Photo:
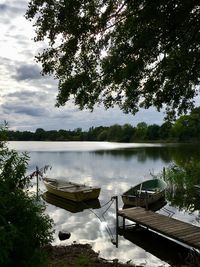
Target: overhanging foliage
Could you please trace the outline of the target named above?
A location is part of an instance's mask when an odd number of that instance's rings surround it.
[[[125,112],[136,113],[140,107],[147,108],[154,106],[159,110],[164,107],[168,113],[168,117],[187,112],[187,110],[193,107],[193,100],[196,94],[200,79],[200,6],[198,0],[180,0],[170,1],[160,0],[156,1],[146,0],[111,0],[107,1],[101,0],[87,0],[83,1],[77,0],[31,0],[26,15],[27,19],[35,19],[36,36],[35,41],[42,41],[47,38],[50,45],[37,58],[42,64],[44,74],[50,74],[59,79],[59,90],[57,98],[57,106],[64,105],[72,96],[74,101],[81,109],[88,108],[92,110],[95,104],[102,102],[108,108],[116,104]]]

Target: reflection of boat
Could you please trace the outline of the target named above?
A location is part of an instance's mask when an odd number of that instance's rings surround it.
[[[82,202],[76,202],[69,200],[65,199],[50,193],[48,191],[43,194],[43,199],[48,203],[71,212],[74,213],[80,212],[86,209],[97,209],[101,207],[98,199],[90,200]]]
[[[100,188],[98,187],[93,187],[82,184],[79,184],[71,182],[60,180],[48,178],[43,178],[43,181],[48,191],[51,193],[66,199],[79,202],[87,200],[96,199],[99,197],[100,192]]]
[[[140,206],[144,207],[153,203],[159,200],[160,199],[165,197],[165,191],[167,187],[167,185],[165,181],[160,179],[152,179],[143,182],[131,188],[122,195],[122,199],[124,204],[130,206]]]

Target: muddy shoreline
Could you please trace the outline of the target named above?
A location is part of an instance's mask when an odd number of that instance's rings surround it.
[[[80,266],[97,267],[141,267],[141,266],[133,264],[130,261],[126,263],[122,263],[117,259],[109,260],[99,257],[99,254],[95,252],[89,244],[84,244],[72,243],[74,244],[63,246],[54,246],[48,245],[50,246],[45,247],[45,251],[49,254],[50,267],[59,266],[62,264],[62,266],[65,266],[64,264],[68,264],[66,266],[75,266],[76,264],[77,258],[79,258],[84,257],[88,259],[88,264],[86,263]]]
[[[58,267],[56,266],[69,267],[67,266],[74,267],[80,266],[87,267],[142,267],[145,265],[137,265],[130,261],[125,262],[127,263],[122,263],[117,259],[108,260],[100,257],[98,253],[93,250],[91,244],[84,244],[74,243],[70,245],[64,245],[54,246],[50,245],[45,247],[44,250],[48,253],[49,263],[49,267]],[[200,261],[199,257],[193,256],[188,263],[171,265],[171,267],[200,267]],[[147,262],[145,266],[149,266]]]

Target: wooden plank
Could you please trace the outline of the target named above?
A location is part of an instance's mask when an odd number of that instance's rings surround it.
[[[167,222],[159,222],[157,218],[156,217],[156,221],[155,219],[149,220],[145,220],[135,219],[135,220],[138,224],[142,224],[148,227],[151,227],[156,228],[154,227],[159,228],[163,229],[161,228],[166,227],[166,223]],[[170,226],[168,225],[167,225],[168,228]]]
[[[193,233],[194,235],[194,229],[192,228],[188,228],[188,226],[185,230],[184,228],[184,233],[182,229],[180,230],[176,228],[175,230],[174,228],[174,232],[172,229],[171,233],[177,236],[184,236],[182,235],[186,236],[188,234]]]
[[[140,215],[136,217],[136,220],[139,221],[144,221],[142,222],[148,221],[149,222],[154,221],[155,222],[157,220],[154,215],[150,214],[151,215],[145,215],[147,214],[143,215]],[[129,216],[129,217],[133,218],[130,216]]]
[[[170,226],[172,223],[171,220],[167,219],[169,218],[158,218],[157,216],[155,217],[152,215],[150,220],[148,220],[148,217],[141,217],[134,218],[134,219],[143,223],[147,223],[148,225],[157,226],[166,226],[166,225]],[[173,227],[175,226],[173,222],[173,226],[172,224]],[[147,218],[147,220],[145,219]],[[179,226],[180,228],[180,225]]]
[[[163,226],[155,225],[150,224],[151,229],[152,228],[155,228],[160,231],[163,232],[164,232],[171,235],[176,235],[177,237],[180,236],[186,236],[186,232],[189,236],[189,234],[193,234],[196,232],[196,229],[190,228],[190,225],[186,225],[181,227],[178,226],[180,225],[177,225],[173,227],[172,223],[171,226],[167,225]],[[188,232],[189,230],[189,233]]]
[[[173,230],[173,231],[178,233],[181,232],[182,234],[189,229],[193,229],[191,230],[195,231],[197,230],[193,228],[192,225],[186,224],[182,225],[184,224],[176,224],[178,223],[172,224],[175,222],[173,221],[164,226],[161,225],[161,227],[158,225],[157,227],[159,228],[164,227],[162,228],[167,230],[168,229],[169,231]]]
[[[182,229],[178,230],[176,230],[176,235],[184,235],[182,234],[186,235],[191,233],[195,233],[196,235],[196,229],[193,229],[193,227],[189,227],[191,226],[187,227],[188,228],[183,231],[185,232],[182,232]]]
[[[181,224],[176,222],[174,222],[169,218],[168,217],[164,218],[155,216],[152,215],[152,220],[153,218],[152,222],[159,224],[159,223],[162,224],[170,224],[177,225],[181,226]],[[136,219],[138,219],[137,217]],[[144,218],[145,220],[145,217]]]
[[[172,224],[168,225],[160,224],[162,225],[156,224],[150,224],[150,227],[155,227],[153,228],[162,229],[160,230],[168,232],[172,234],[173,233],[177,233],[175,232],[179,231],[180,227],[178,226],[173,226]],[[186,225],[184,229],[182,226],[181,231],[181,232],[186,231],[188,228]]]
[[[135,220],[138,222],[145,223],[145,225],[147,220],[148,222],[148,224],[150,225],[157,226],[155,225],[165,226],[167,224],[172,226],[170,227],[179,227],[177,228],[183,227],[184,230],[185,228],[185,223],[168,217],[165,217],[163,214],[162,217],[158,214],[150,213],[152,214],[145,215],[148,213],[146,213],[140,216],[136,216],[136,214],[133,215],[135,216],[132,216],[128,214],[126,214],[128,218]],[[159,216],[159,218],[157,217]]]
[[[127,209],[119,210],[118,213],[122,215],[125,214],[133,213],[134,214],[139,214],[140,213],[144,214],[148,212],[147,210],[140,208],[129,208]]]
[[[142,225],[155,231],[169,237],[196,248],[200,248],[200,227],[192,225],[188,223],[180,221],[176,219],[170,217],[166,217],[165,215],[160,214],[138,207],[134,207],[136,208],[131,208],[119,211],[118,210],[118,215]]]
[[[198,249],[200,248],[200,242],[196,242],[194,247]]]
[[[188,242],[192,241],[195,242],[200,240],[200,235],[194,236],[194,233],[193,235],[189,234],[191,235],[187,235],[185,236],[184,234],[183,239],[184,239],[188,241]]]

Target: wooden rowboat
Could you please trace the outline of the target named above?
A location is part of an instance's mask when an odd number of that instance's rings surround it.
[[[167,186],[166,182],[164,180],[158,179],[152,179],[143,182],[135,186],[130,188],[129,190],[123,193],[122,198],[124,205],[129,206],[138,206],[145,207],[149,205],[154,203],[160,199],[165,197],[165,193]]]
[[[101,188],[88,186],[84,184],[79,184],[71,182],[60,180],[49,178],[43,178],[43,181],[48,191],[49,192],[60,197],[70,200],[78,202],[83,201],[95,199],[97,199],[99,196]]]

